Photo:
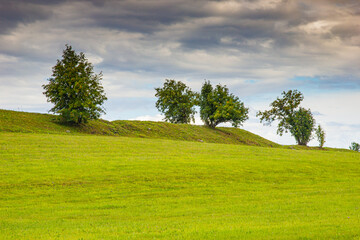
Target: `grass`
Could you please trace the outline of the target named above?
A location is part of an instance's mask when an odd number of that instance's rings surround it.
[[[348,151],[344,152],[329,149],[325,151],[310,151],[228,144],[220,144],[154,139],[72,134],[23,133],[0,131],[0,239],[282,239],[360,239],[360,154]],[[53,127],[63,129],[61,125]]]
[[[279,145],[252,133],[242,129],[230,128],[223,128],[211,129],[207,127],[185,124],[174,124],[162,122],[140,121],[126,121],[128,120],[116,121],[94,120],[80,126],[73,126],[60,123],[55,115],[21,112],[5,110],[0,110],[0,132],[44,133],[74,135],[92,134],[97,135],[120,136],[147,138],[166,139],[214,143],[221,143],[247,145],[252,145],[268,147],[281,147]]]

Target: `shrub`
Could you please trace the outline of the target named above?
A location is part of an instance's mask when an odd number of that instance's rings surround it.
[[[325,140],[325,132],[323,128],[322,129],[321,125],[318,125],[318,126],[315,131],[316,136],[319,143],[319,147],[322,148],[324,146]]]

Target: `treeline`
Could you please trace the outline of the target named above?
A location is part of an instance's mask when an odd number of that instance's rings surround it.
[[[55,105],[50,111],[56,114],[65,122],[77,125],[84,123],[91,119],[97,119],[105,110],[102,106],[107,99],[101,83],[103,73],[95,74],[93,70],[93,66],[85,57],[84,53],[78,54],[67,44],[62,57],[53,68],[52,77],[48,79],[48,83],[43,85],[44,91],[48,101]],[[230,92],[228,88],[220,84],[213,87],[209,81],[205,81],[199,93],[193,91],[181,81],[165,80],[163,87],[155,88],[157,100],[156,105],[159,111],[163,113],[166,121],[173,123],[183,123],[187,124],[194,120],[194,116],[196,112],[195,107],[200,106],[200,117],[206,126],[214,128],[219,124],[229,122],[235,127],[241,126],[248,118],[249,110],[239,98]],[[311,140],[314,133],[319,142],[319,146],[323,147],[325,140],[325,131],[319,124],[316,128],[315,120],[310,110],[299,106],[304,97],[302,93],[296,90],[282,91],[282,96],[271,103],[269,110],[257,112],[257,116],[264,125],[269,125],[275,121],[278,121],[277,134],[281,135],[289,131],[299,145],[306,145]],[[360,144],[353,142],[349,148],[355,151],[360,151]]]
[[[163,113],[165,117],[164,120],[173,123],[182,123],[186,124],[194,121],[195,107],[200,106],[200,117],[206,126],[214,128],[221,123],[229,122],[235,127],[241,126],[248,118],[248,114],[249,110],[239,98],[230,92],[228,88],[219,84],[213,87],[208,80],[203,84],[200,93],[194,92],[182,82],[173,80],[166,79],[162,88],[155,88],[156,92],[155,96],[158,98],[156,105],[159,111]],[[323,147],[325,140],[325,132],[319,124],[316,128],[315,120],[310,109],[305,109],[299,105],[304,98],[302,93],[296,90],[290,90],[282,93],[282,98],[278,98],[270,104],[271,109],[266,111],[259,111],[257,115],[262,123],[269,125],[277,119],[278,125],[277,133],[281,135],[288,132],[294,137],[298,145],[306,145],[312,138],[314,132],[319,142],[319,146]]]

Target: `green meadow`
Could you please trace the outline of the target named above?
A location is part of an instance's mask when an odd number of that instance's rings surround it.
[[[0,135],[0,239],[284,239],[360,239],[360,153],[337,149],[317,149],[256,146],[178,140],[155,138],[93,135],[81,133],[56,133],[9,131],[1,130]],[[3,120],[3,128],[7,121]]]

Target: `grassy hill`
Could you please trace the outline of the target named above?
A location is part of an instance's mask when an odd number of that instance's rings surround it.
[[[29,113],[0,110],[0,239],[245,239],[360,239],[360,153],[336,149],[305,151],[310,148],[283,147],[244,130],[229,128],[210,129],[202,126],[180,125],[158,122],[124,121],[93,121],[79,127],[60,124],[54,115]]]
[[[96,135],[4,132],[0,133],[0,239],[210,239],[360,239],[360,154],[354,152],[293,150],[289,149],[226,144],[220,144],[154,139],[100,136]],[[44,115],[31,115],[43,119],[52,117]],[[41,127],[40,123],[32,122],[33,126]],[[67,129],[54,124],[55,129]]]
[[[79,127],[61,124],[55,115],[21,112],[5,110],[0,110],[0,131],[5,132],[40,133],[73,134],[89,134],[132,137],[153,138],[193,141],[214,143],[240,144],[273,147],[277,147],[281,146],[277,144],[245,130],[233,128],[229,128],[221,127],[214,130],[204,126],[200,126],[185,124],[174,124],[162,122],[140,121],[113,121],[97,120],[91,121],[87,124]]]

